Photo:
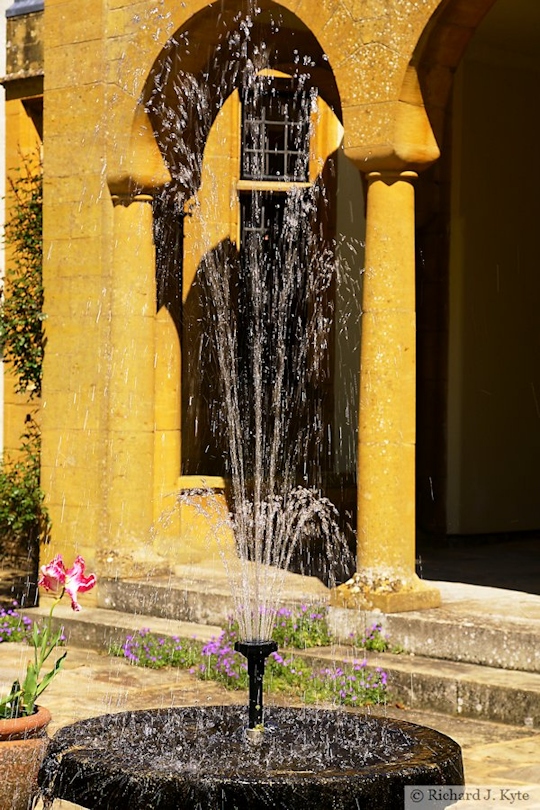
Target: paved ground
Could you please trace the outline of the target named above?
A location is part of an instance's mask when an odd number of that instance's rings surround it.
[[[122,660],[79,649],[70,649],[65,664],[65,670],[47,690],[45,703],[52,713],[51,734],[60,727],[76,720],[105,713],[133,709],[174,705],[204,705],[243,702],[245,695],[228,691],[210,682],[203,682],[182,670],[144,670],[129,665]],[[540,731],[415,711],[390,706],[385,709],[387,714],[432,727],[454,738],[462,745],[467,785],[497,786],[529,794],[528,800],[506,798],[495,804],[475,799],[455,805],[462,810],[484,810],[511,807],[526,810],[540,810]],[[3,692],[13,675],[14,669],[23,668],[29,649],[21,644],[1,644],[0,649],[0,685]],[[65,802],[56,802],[53,810],[66,810],[75,806]]]
[[[106,713],[133,709],[177,705],[203,705],[245,702],[245,695],[227,691],[209,682],[200,682],[186,672],[177,670],[157,671],[142,670],[94,651],[69,648],[65,669],[48,690],[44,702],[54,715],[50,733],[75,720]],[[390,705],[384,710],[387,714],[432,727],[454,738],[462,747],[467,785],[473,791],[467,800],[451,805],[458,810],[505,810],[509,808],[524,810],[540,810],[540,730],[494,723],[408,709]],[[498,571],[506,571],[515,590],[511,592],[451,583],[449,565],[457,555],[454,549],[447,549],[444,569],[434,568],[430,576],[447,580],[441,587],[444,610],[460,625],[472,615],[478,618],[487,617],[492,622],[501,617],[520,628],[526,625],[534,628],[540,621],[540,596],[530,596],[538,592],[538,572],[536,563],[520,570],[528,571],[536,585],[516,582],[515,570],[504,556],[488,553],[488,558]],[[0,693],[8,689],[16,670],[22,672],[29,650],[24,645],[0,644]],[[485,548],[470,551],[470,571],[483,569],[486,562]],[[75,807],[66,802],[55,802],[54,810],[70,810]],[[475,786],[486,786],[492,790],[489,799],[487,790],[474,794]],[[455,577],[463,582],[463,558]],[[469,581],[478,583],[478,577],[471,574]],[[518,552],[518,545],[512,545],[512,553]],[[495,585],[491,577],[486,584]]]

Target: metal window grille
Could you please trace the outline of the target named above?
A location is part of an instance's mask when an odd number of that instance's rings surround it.
[[[254,180],[280,180],[292,182],[306,182],[309,178],[309,149],[311,97],[309,92],[295,88],[288,82],[274,79],[270,82],[261,79],[245,91],[243,99],[242,143],[242,178]]]

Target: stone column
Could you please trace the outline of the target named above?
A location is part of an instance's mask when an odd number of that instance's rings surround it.
[[[103,551],[107,571],[116,575],[135,574],[139,561],[143,566],[153,520],[154,470],[154,379],[156,302],[155,281],[155,259],[152,222],[152,196],[145,194],[113,195],[114,212],[110,339],[110,372],[108,388],[108,474],[106,547]]]
[[[440,601],[438,592],[425,587],[415,575],[415,456],[416,388],[415,345],[416,341],[415,308],[414,181],[417,176],[413,171],[371,171],[366,177],[368,186],[365,259],[366,264],[363,288],[358,461],[358,571],[344,593],[386,612],[406,610],[437,605]]]

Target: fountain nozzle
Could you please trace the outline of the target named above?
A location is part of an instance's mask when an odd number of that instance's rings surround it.
[[[253,729],[263,725],[263,681],[266,658],[272,653],[277,651],[278,647],[276,641],[256,641],[239,641],[235,643],[235,650],[247,658],[248,666],[249,688],[249,728]]]

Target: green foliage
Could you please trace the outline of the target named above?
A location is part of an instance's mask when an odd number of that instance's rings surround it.
[[[11,365],[16,379],[15,390],[31,399],[41,396],[42,365],[44,352],[42,260],[42,168],[39,161],[25,161],[17,176],[10,179],[12,198],[5,227],[5,242],[11,252],[0,300],[0,348],[4,359]],[[50,526],[40,486],[40,436],[38,427],[31,417],[27,417],[26,431],[21,438],[22,446],[16,460],[4,459],[0,468],[0,540],[3,555],[19,558],[29,555],[36,565],[39,540],[47,540]]]
[[[268,692],[282,694],[302,699],[305,703],[330,702],[338,705],[359,706],[385,702],[387,674],[379,668],[369,669],[365,660],[342,666],[319,666],[294,655],[282,656],[278,651],[267,657],[265,669],[265,687]],[[215,681],[229,689],[244,690],[249,686],[246,658],[234,650],[234,644],[237,639],[237,625],[231,621],[219,638],[215,638],[203,646],[201,663],[193,671],[198,677]]]
[[[384,702],[386,698],[386,674],[380,668],[368,669],[366,661],[356,661],[347,666],[317,666],[297,656],[275,652],[266,659],[265,686],[268,692],[284,694],[301,699],[306,703],[329,702],[340,705],[359,706]],[[125,644],[111,649],[112,654],[122,656],[135,665],[156,668],[167,666],[178,666],[190,669],[191,673],[204,680],[211,680],[233,690],[246,690],[248,686],[247,662],[244,656],[234,650],[234,646],[238,636],[238,626],[232,619],[222,634],[203,645],[194,641],[188,642],[160,637],[146,629],[127,637]],[[310,610],[304,606],[295,613],[285,608],[279,611],[274,639],[284,638],[289,646],[304,649],[331,642],[326,622],[325,609]]]
[[[5,609],[0,607],[0,642],[12,642],[29,641],[31,630],[31,620],[27,617],[19,613],[17,609],[17,604],[15,601],[12,608]]]
[[[298,611],[294,612],[287,608],[282,608],[278,610],[272,638],[277,642],[280,648],[306,649],[319,646],[329,646],[332,642],[327,621],[327,611],[325,607],[310,607],[303,604]]]
[[[128,636],[123,645],[112,645],[109,651],[111,655],[122,656],[135,665],[154,669],[158,669],[169,666],[188,668],[197,663],[200,659],[201,644],[191,640],[187,641],[174,637],[163,637],[150,632],[146,627]]]
[[[0,701],[0,719],[6,719],[29,716],[34,713],[37,699],[61,670],[67,651],[55,660],[51,670],[42,676],[41,674],[44,664],[57,649],[63,640],[63,628],[53,632],[52,627],[52,615],[54,607],[61,600],[57,599],[51,608],[47,621],[40,627],[37,623],[33,623],[29,636],[29,643],[33,649],[33,659],[27,663],[25,678],[22,683],[17,679],[13,683],[9,694]]]
[[[42,258],[42,165],[28,162],[24,164],[17,177],[10,180],[14,201],[5,225],[5,242],[12,249],[13,257],[6,271],[6,276],[0,304],[0,347],[4,358],[12,365],[17,379],[16,391],[32,398],[41,396],[42,365],[44,352]]]
[[[388,635],[383,634],[382,625],[378,623],[374,623],[368,631],[360,638],[354,641],[355,646],[359,646],[366,651],[381,652],[391,652],[397,654],[403,653],[404,649],[399,645],[392,645],[389,639]]]
[[[351,665],[335,666],[314,666],[308,662],[294,657],[283,659],[279,656],[269,663],[266,686],[268,691],[300,697],[307,704],[324,702],[348,706],[365,706],[386,702],[387,674],[380,668],[370,669],[365,661],[355,661]]]
[[[40,541],[46,541],[49,536],[50,524],[48,514],[44,504],[44,498],[40,485],[40,433],[37,424],[31,417],[27,417],[26,429],[21,438],[22,442],[20,456],[16,461],[4,460],[0,470],[0,541],[4,553],[9,552],[10,547],[20,554],[22,550],[34,550]]]

